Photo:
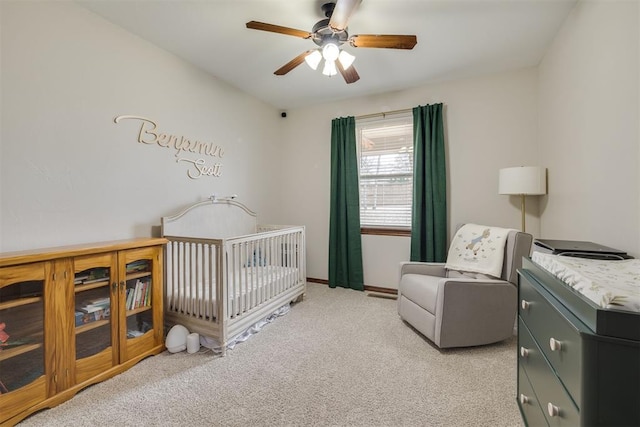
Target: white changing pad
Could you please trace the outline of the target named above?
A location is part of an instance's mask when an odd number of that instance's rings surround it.
[[[555,255],[538,252],[533,252],[531,259],[553,275],[601,307],[607,309],[615,309],[636,312],[640,312],[640,259],[620,260],[599,260]]]

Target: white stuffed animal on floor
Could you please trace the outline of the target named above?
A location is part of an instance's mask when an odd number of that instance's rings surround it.
[[[187,328],[181,325],[174,325],[167,334],[166,338],[165,345],[168,351],[172,353],[175,353],[183,351],[187,348],[187,336],[190,334]]]

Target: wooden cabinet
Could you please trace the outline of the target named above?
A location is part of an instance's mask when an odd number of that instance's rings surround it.
[[[525,424],[531,426],[623,426],[640,425],[640,313],[601,309],[526,258],[519,273],[518,353],[518,402]]]
[[[162,268],[164,239],[134,239],[130,240],[40,250],[0,254],[0,424],[14,424],[35,411],[56,405],[70,398],[82,388],[120,373],[147,356],[163,351],[163,323]]]

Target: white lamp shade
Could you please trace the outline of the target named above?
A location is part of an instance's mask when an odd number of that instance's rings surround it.
[[[546,168],[538,167],[513,167],[500,169],[499,174],[499,194],[508,195],[541,195],[546,194]]]
[[[323,47],[322,51],[322,55],[326,61],[334,61],[338,59],[340,51],[338,46],[334,43],[328,43]]]
[[[338,58],[342,66],[345,70],[349,68],[355,60],[355,56],[354,56],[343,50],[341,50]]]
[[[324,68],[322,73],[327,76],[333,76],[337,74],[337,70],[336,68],[335,61],[333,61],[325,60],[325,63]]]
[[[316,70],[319,64],[322,59],[322,55],[318,50],[314,50],[313,52],[305,57],[305,61],[309,66],[311,69]]]

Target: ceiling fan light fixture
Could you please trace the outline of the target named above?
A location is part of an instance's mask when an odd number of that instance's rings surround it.
[[[340,51],[340,50],[337,44],[330,42],[326,44],[325,44],[322,50],[322,55],[326,61],[334,62],[338,59]]]
[[[325,60],[325,63],[323,71],[323,75],[331,77],[337,74],[337,70],[336,68],[335,61]]]
[[[318,51],[320,50],[314,50],[313,52],[305,57],[305,61],[309,67],[315,70],[319,67],[318,66],[322,59],[322,54]]]
[[[360,77],[352,64],[356,58],[352,55],[341,50],[340,46],[347,44],[355,48],[372,48],[401,49],[412,50],[417,43],[417,37],[413,35],[373,34],[348,34],[348,20],[363,0],[323,0],[321,8],[326,18],[314,23],[311,32],[257,21],[250,21],[245,24],[248,29],[257,30],[286,35],[312,41],[317,47],[299,54],[274,72],[278,76],[283,76],[306,61],[310,68],[316,71],[324,58],[323,75],[332,76],[340,73],[348,85],[358,81]]]
[[[343,50],[341,50],[338,59],[340,63],[345,70],[349,68],[355,60],[355,56],[354,56]]]

